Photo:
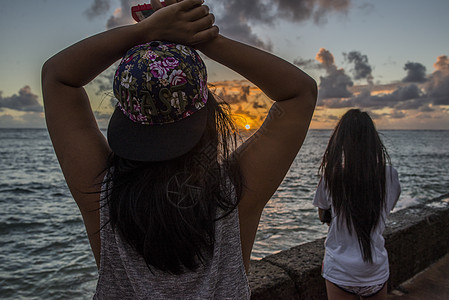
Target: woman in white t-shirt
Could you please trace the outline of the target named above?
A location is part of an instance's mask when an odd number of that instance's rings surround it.
[[[318,207],[320,220],[330,225],[325,245],[325,254],[323,265],[322,275],[326,280],[328,299],[357,299],[358,297],[374,299],[386,299],[387,293],[387,287],[386,283],[389,277],[388,255],[384,245],[383,233],[386,219],[398,200],[401,191],[397,171],[387,164],[390,160],[386,150],[369,115],[357,109],[350,109],[341,119],[337,125],[331,137],[323,158],[320,168],[321,179],[315,195],[313,204]]]

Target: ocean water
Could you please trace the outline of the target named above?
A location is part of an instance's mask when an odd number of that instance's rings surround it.
[[[67,188],[45,129],[0,129],[0,299],[91,299],[96,285],[97,271],[78,209]],[[316,210],[311,204],[318,179],[317,170],[331,132],[327,130],[310,130],[302,148],[283,182],[264,210],[253,250],[253,258],[256,259],[325,236],[327,227],[318,220]],[[381,131],[382,138],[391,156],[392,163],[398,170],[402,187],[402,193],[396,209],[423,202],[449,192],[449,131]]]

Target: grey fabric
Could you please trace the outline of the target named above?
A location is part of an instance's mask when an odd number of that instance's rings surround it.
[[[171,275],[153,268],[151,273],[145,264],[144,259],[129,246],[126,242],[122,240],[119,234],[114,233],[108,221],[109,215],[107,200],[102,197],[100,213],[101,231],[101,255],[99,275],[96,291],[93,299],[250,299],[250,291],[244,268],[241,249],[238,213],[236,208],[230,215],[216,222],[214,253],[210,260],[205,266],[201,266],[196,272],[189,272],[179,275]],[[106,190],[104,185],[102,191]]]

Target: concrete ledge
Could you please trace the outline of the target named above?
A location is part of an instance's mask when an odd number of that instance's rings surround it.
[[[449,207],[442,200],[449,197],[448,193],[425,204],[421,204],[395,213],[390,216],[384,235],[389,256],[390,266],[390,272],[389,289],[392,289],[426,268],[449,252]],[[259,261],[252,261],[248,278],[252,293],[252,299],[326,299],[325,283],[321,275],[321,265],[324,254],[324,238],[315,241],[297,246],[266,257]]]
[[[325,286],[324,280],[321,276],[321,267],[324,254],[324,238],[316,241],[297,246],[285,251],[264,258],[264,260],[269,262],[285,270],[289,274],[291,279],[295,282],[295,286],[298,296],[296,299],[322,299],[326,297]]]
[[[284,270],[266,261],[262,260],[260,261],[251,261],[248,279],[250,283],[252,298],[255,299],[298,299],[294,282]]]
[[[444,199],[449,198],[449,193],[434,200],[426,205],[420,205],[407,209],[402,210],[392,215],[387,225],[387,228],[384,233],[387,249],[389,254],[390,272],[389,288],[391,289],[396,287],[400,284],[426,268],[449,252],[449,205],[444,206],[438,204]]]

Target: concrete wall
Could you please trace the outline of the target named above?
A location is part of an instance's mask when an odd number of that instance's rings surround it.
[[[389,256],[390,270],[389,289],[395,288],[401,283],[412,277],[430,265],[449,252],[449,204],[447,200],[449,193],[433,200],[425,205],[411,207],[390,215],[384,235]],[[252,293],[252,299],[326,299],[325,283],[321,275],[321,265],[324,254],[324,238],[315,241],[291,248],[276,254],[270,255],[258,261],[251,261],[250,271],[248,277]]]

